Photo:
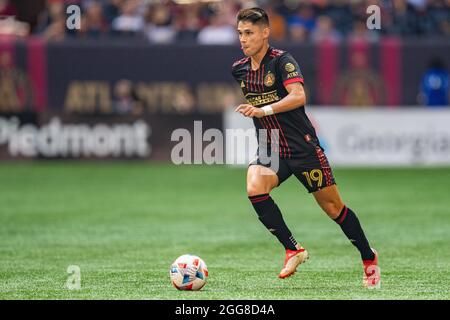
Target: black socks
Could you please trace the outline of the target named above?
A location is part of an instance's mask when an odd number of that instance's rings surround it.
[[[363,260],[374,260],[375,256],[369,245],[368,241],[365,236],[359,221],[355,213],[350,209],[344,206],[340,214],[334,221],[339,224],[342,230],[347,237],[351,242],[359,251]]]
[[[276,236],[285,249],[293,250],[297,250],[297,243],[284,221],[280,210],[269,194],[259,194],[261,195],[249,196],[249,198],[260,220],[269,231]],[[356,214],[350,209],[344,206],[339,216],[334,220],[341,228],[344,233],[351,242],[359,251],[363,260],[373,260],[375,256],[366,238]]]
[[[286,225],[284,221],[280,210],[273,200],[269,194],[260,194],[262,195],[250,196],[249,195],[249,199],[258,215],[259,219],[270,232],[277,237],[280,242],[286,249],[293,250],[297,250],[296,246],[297,243],[292,234]]]

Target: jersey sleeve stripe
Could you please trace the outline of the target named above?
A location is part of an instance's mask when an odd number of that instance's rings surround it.
[[[299,77],[294,78],[290,79],[284,81],[283,84],[285,87],[289,84],[297,82],[301,82],[300,83],[304,84],[304,79]]]
[[[235,67],[241,64],[242,64],[246,63],[249,59],[249,57],[244,57],[246,58],[243,58],[234,62],[232,66],[233,67]]]

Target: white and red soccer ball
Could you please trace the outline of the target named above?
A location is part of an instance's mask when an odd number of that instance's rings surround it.
[[[200,290],[206,283],[208,275],[208,271],[207,267],[205,263],[202,259],[194,255],[186,254],[179,257],[175,260],[171,266],[170,271],[170,276],[173,286],[179,290]]]

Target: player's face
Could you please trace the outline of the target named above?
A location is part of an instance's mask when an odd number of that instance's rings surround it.
[[[239,36],[239,38],[243,52],[247,56],[253,56],[260,51],[263,47],[264,41],[268,39],[269,33],[269,28],[265,26],[257,24],[247,21],[240,21],[238,24],[237,29]]]

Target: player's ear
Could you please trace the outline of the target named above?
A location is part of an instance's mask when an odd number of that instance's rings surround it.
[[[270,28],[268,26],[264,26],[263,29],[263,38],[265,39],[269,39],[270,33]]]

